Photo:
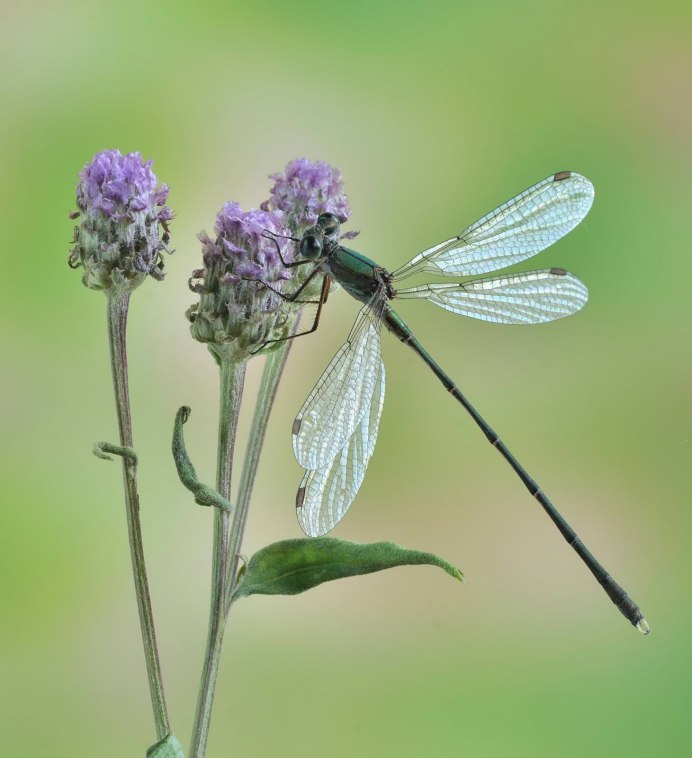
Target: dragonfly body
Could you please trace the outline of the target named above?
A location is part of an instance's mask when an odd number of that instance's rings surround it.
[[[299,250],[304,262],[315,261],[311,277],[319,273],[338,282],[349,294],[364,304],[346,343],[337,352],[297,415],[293,428],[294,453],[305,472],[296,500],[299,523],[308,536],[319,536],[331,530],[344,516],[357,493],[374,450],[384,398],[385,372],[380,350],[381,324],[415,352],[430,368],[449,393],[464,407],[489,441],[506,460],[596,578],[616,606],[642,633],[649,628],[637,605],[588,550],[541,489],[453,381],[425,349],[389,303],[396,298],[426,299],[449,311],[494,323],[531,324],[546,322],[575,313],[587,302],[588,294],[585,285],[561,267],[471,280],[462,283],[422,285],[401,290],[394,284],[414,274],[427,271],[444,276],[477,276],[517,263],[543,250],[573,228],[587,213],[593,200],[593,187],[583,176],[561,171],[530,188],[467,228],[459,235],[424,251],[392,273],[363,255],[339,244],[339,221],[331,214],[322,214],[315,225],[301,237]]]
[[[362,302],[367,303],[376,295],[381,292],[386,298],[390,299],[396,296],[391,286],[392,276],[388,271],[357,251],[341,246],[331,238],[325,248],[325,258],[322,265],[326,273],[337,282],[352,296]]]

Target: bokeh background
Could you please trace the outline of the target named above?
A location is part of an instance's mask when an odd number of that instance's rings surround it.
[[[298,156],[327,160],[343,170],[361,250],[390,268],[460,229],[523,188],[559,169],[575,169],[595,182],[597,202],[584,224],[524,268],[563,265],[590,285],[591,301],[578,317],[532,328],[495,326],[458,318],[424,303],[404,302],[399,311],[644,610],[654,631],[646,639],[626,624],[499,456],[414,355],[385,334],[388,392],[377,451],[357,501],[335,535],[360,541],[387,539],[441,554],[466,571],[464,587],[432,568],[408,568],[323,586],[300,597],[246,599],[231,614],[208,755],[285,756],[679,756],[692,754],[689,572],[690,389],[692,8],[687,2],[361,2],[70,2],[3,1],[0,31],[0,202],[2,250],[2,600],[1,753],[10,757],[142,755],[154,738],[128,555],[119,466],[92,457],[92,441],[117,437],[106,350],[104,297],[84,289],[66,263],[77,172],[100,149],[140,150],[171,189],[174,248],[165,283],[147,282],[134,296],[129,337],[135,442],[139,454],[143,528],[172,724],[184,744],[188,742],[206,633],[212,513],[197,507],[177,481],[168,446],[174,412],[181,403],[193,406],[187,441],[202,478],[214,479],[217,385],[216,368],[204,348],[190,339],[183,312],[194,301],[185,281],[201,259],[197,235],[227,198],[255,207],[267,196],[270,175]],[[331,298],[318,333],[295,344],[278,398],[259,475],[244,551],[299,534],[292,501],[301,473],[292,456],[289,429],[296,410],[350,327],[358,306],[341,293]],[[257,388],[262,360],[255,360],[247,378],[245,423]]]

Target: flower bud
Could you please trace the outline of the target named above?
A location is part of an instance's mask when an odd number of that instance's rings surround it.
[[[305,230],[314,225],[320,213],[332,213],[343,223],[350,217],[351,213],[347,197],[343,190],[343,182],[340,170],[322,161],[312,162],[304,158],[299,158],[288,163],[283,174],[279,173],[269,176],[275,182],[270,191],[270,198],[259,206],[265,210],[278,210],[285,214],[287,226],[293,234],[300,236]]]
[[[299,158],[288,163],[283,174],[277,172],[269,177],[275,181],[270,191],[270,198],[261,204],[260,208],[281,212],[285,220],[285,224],[292,234],[301,237],[303,233],[315,224],[319,215],[323,213],[332,213],[343,223],[351,216],[351,210],[344,189],[340,170],[323,161],[312,162],[304,158]],[[303,291],[303,300],[313,300],[319,298],[321,291],[321,278],[316,278],[310,282]],[[295,269],[292,282],[295,290],[301,286],[312,271],[311,266],[302,266]],[[347,232],[341,238],[354,238],[358,232]],[[331,289],[338,288],[337,284],[332,280]]]
[[[169,236],[168,222],[172,219],[171,209],[165,205],[169,190],[165,184],[157,185],[157,179],[151,168],[152,160],[144,162],[138,152],[122,155],[117,149],[99,152],[81,171],[77,194],[78,212],[70,215],[81,220],[75,229],[74,244],[68,262],[72,268],[84,267],[83,282],[87,287],[108,292],[131,292],[149,275],[158,280],[164,279],[162,251],[170,252],[167,247]]]
[[[285,302],[273,290],[280,290],[284,281],[290,279],[290,271],[283,266],[279,252],[286,262],[292,260],[292,249],[285,238],[271,236],[285,234],[280,213],[261,210],[242,211],[238,203],[228,201],[217,214],[214,239],[202,232],[199,237],[203,247],[203,268],[194,272],[190,281],[190,288],[200,295],[200,301],[191,307],[186,314],[191,323],[191,333],[195,339],[206,343],[216,356],[226,355],[238,360],[246,359],[268,341],[287,338],[292,322],[288,316],[299,307]]]

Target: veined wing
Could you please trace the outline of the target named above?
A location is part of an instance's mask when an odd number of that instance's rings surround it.
[[[347,341],[339,350],[329,364],[298,413],[293,426],[293,449],[298,462],[304,469],[313,470],[322,469],[329,465],[351,438],[370,406],[381,364],[379,302],[370,303],[361,310]]]
[[[580,280],[563,269],[553,268],[531,272],[472,280],[462,284],[429,284],[398,291],[397,298],[423,298],[451,312],[490,322],[512,324],[534,324],[550,321],[568,316],[580,310],[588,300],[588,290]]]
[[[305,534],[312,537],[321,536],[332,530],[344,516],[354,499],[361,485],[375,446],[384,399],[385,385],[385,369],[381,360],[370,405],[348,442],[332,461],[322,469],[306,471],[299,488],[296,501],[298,521]]]
[[[594,188],[587,178],[575,173],[564,171],[548,177],[502,205],[470,226],[457,237],[447,240],[420,253],[392,275],[396,281],[416,273],[428,272],[448,276],[467,276],[483,274],[510,266],[534,255],[551,245],[571,230],[586,216],[593,202]]]

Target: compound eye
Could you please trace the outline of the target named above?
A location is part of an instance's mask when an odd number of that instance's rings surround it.
[[[327,236],[334,235],[339,229],[339,221],[335,215],[330,213],[323,213],[318,217],[317,224],[321,226]]]
[[[321,255],[322,249],[322,240],[314,234],[307,234],[300,240],[300,252],[303,257],[307,259],[316,259]]]

